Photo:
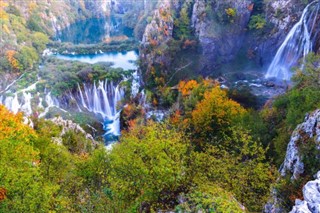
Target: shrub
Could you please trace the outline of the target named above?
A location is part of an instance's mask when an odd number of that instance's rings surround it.
[[[259,15],[255,15],[251,16],[251,18],[249,24],[249,29],[254,30],[258,30],[263,29],[266,25],[266,20],[261,16],[263,15],[257,14]]]

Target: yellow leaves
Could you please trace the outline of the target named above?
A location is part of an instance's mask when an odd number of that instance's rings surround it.
[[[236,10],[232,8],[229,8],[225,9],[226,14],[230,17],[235,17],[236,15]]]
[[[31,139],[36,137],[36,135],[33,129],[32,129],[28,126],[22,123],[22,115],[23,114],[19,113],[16,115],[7,110],[3,105],[0,105],[0,141],[6,139],[13,139],[21,141],[30,142]]]
[[[4,0],[0,0],[0,9],[2,9],[8,6],[8,3],[3,1]]]
[[[243,115],[246,111],[240,104],[228,98],[226,91],[217,86],[207,91],[204,94],[204,99],[196,105],[196,109],[192,113],[192,121],[194,126],[197,133],[204,133],[205,135],[210,134],[211,131],[221,131],[225,128],[232,124],[233,121]]]
[[[32,13],[37,7],[37,3],[35,2],[30,2],[28,6],[29,13]]]
[[[0,20],[8,20],[9,16],[8,15],[5,11],[0,8]]]
[[[181,92],[183,96],[188,96],[194,88],[198,87],[199,85],[195,80],[191,80],[187,82],[183,81],[181,81],[178,86],[179,93],[180,92]]]
[[[165,80],[164,77],[155,77],[155,83],[158,85],[164,85],[165,84]]]
[[[0,20],[8,20],[9,16],[8,15],[4,10],[4,8],[8,6],[8,3],[3,1],[4,0],[0,0]]]
[[[16,51],[14,50],[8,50],[6,53],[7,60],[8,60],[12,68],[18,70],[20,66],[19,63],[15,57]]]
[[[8,34],[10,34],[10,31],[7,25],[5,23],[2,27],[5,33],[6,32]],[[0,19],[1,19],[1,18],[0,17]]]

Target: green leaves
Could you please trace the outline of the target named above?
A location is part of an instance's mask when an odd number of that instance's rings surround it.
[[[182,135],[169,127],[167,124],[158,124],[150,123],[148,126],[138,127],[123,137],[120,144],[115,145],[110,155],[110,163],[111,167],[110,180],[111,187],[117,194],[120,197],[128,202],[133,204],[137,201],[141,202],[144,201],[151,203],[156,203],[161,199],[168,199],[176,193],[184,182],[185,176],[185,169],[187,157],[188,144],[184,142]],[[169,205],[162,202],[161,205]]]
[[[249,29],[254,30],[259,30],[263,29],[266,25],[267,22],[266,21],[264,17],[261,16],[263,15],[257,14],[259,15],[255,15],[251,16],[251,18],[249,24]]]

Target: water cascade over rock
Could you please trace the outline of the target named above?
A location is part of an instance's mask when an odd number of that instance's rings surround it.
[[[68,101],[67,101],[53,97],[50,92],[44,92],[43,94],[37,93],[35,94],[31,92],[35,90],[37,82],[27,88],[9,95],[5,94],[0,97],[0,104],[4,105],[14,113],[21,112],[28,116],[35,112],[40,111],[38,115],[40,117],[45,117],[51,108],[55,107],[56,108],[63,112],[67,112],[72,109],[71,103],[76,103],[77,108],[74,110],[81,112],[89,112],[94,114],[103,119],[103,127],[106,132],[105,137],[107,140],[114,137],[118,137],[120,134],[120,113],[122,108],[119,104],[123,99],[126,91],[121,87],[121,83],[116,83],[106,80],[104,81],[99,81],[92,84],[87,83],[87,84],[78,85],[76,92],[66,92],[65,97]],[[139,84],[136,80],[133,80],[132,89],[132,95],[136,95]],[[36,101],[34,99],[37,95],[40,98]],[[36,106],[32,103],[36,103]]]
[[[106,80],[104,81],[100,81],[91,85],[83,84],[82,86],[78,85],[77,97],[76,98],[78,106],[83,109],[88,111],[102,116],[104,121],[104,129],[106,132],[105,137],[111,137],[120,135],[120,115],[121,109],[118,105],[124,97],[124,89],[120,85],[122,84],[114,84],[112,81],[110,82]]]
[[[36,89],[36,85],[39,83],[37,82],[22,90],[16,92],[10,95],[5,94],[1,95],[0,96],[0,104],[1,104],[5,105],[8,109],[15,113],[19,112],[19,111],[24,113],[26,115],[31,115],[33,111],[32,102],[32,100],[34,97],[33,91]],[[55,107],[53,106],[59,107],[59,103],[58,102],[55,98],[51,97],[51,93],[50,92],[45,95],[44,100],[46,103],[46,107],[42,106],[43,99],[39,97],[39,102],[37,108],[45,110],[38,116],[40,117],[44,117],[51,107]],[[10,94],[10,92],[9,88],[6,92]],[[37,95],[40,96],[39,92]]]
[[[265,76],[267,78],[275,78],[279,80],[284,80],[289,81],[292,75],[291,72],[291,68],[298,64],[299,59],[303,58],[309,53],[313,50],[315,42],[319,33],[318,25],[317,20],[319,13],[319,1],[314,1],[308,5],[304,10],[299,22],[295,24],[288,34],[284,41],[278,50]]]

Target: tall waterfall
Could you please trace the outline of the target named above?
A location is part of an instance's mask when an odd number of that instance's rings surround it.
[[[297,64],[300,58],[303,58],[309,53],[313,50],[313,45],[318,34],[319,30],[315,28],[316,23],[319,12],[319,1],[314,1],[308,5],[304,10],[299,22],[295,24],[278,50],[265,76],[267,78],[275,78],[281,80],[290,80],[292,75],[291,72],[291,68]]]
[[[119,84],[115,85],[112,81],[110,82],[106,80],[104,81],[100,81],[91,85],[83,84],[82,87],[78,84],[77,99],[77,104],[90,112],[101,115],[104,120],[104,128],[106,131],[106,136],[110,134],[114,136],[120,136],[120,115],[121,109],[119,106],[119,104],[124,97],[124,90]]]

